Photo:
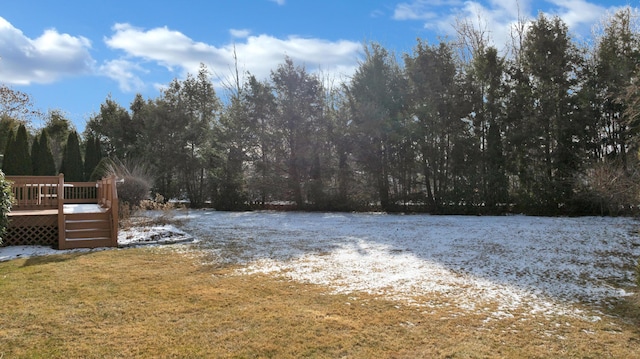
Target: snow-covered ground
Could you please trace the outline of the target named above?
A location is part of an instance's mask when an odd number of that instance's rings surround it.
[[[632,219],[588,217],[576,218],[552,218],[517,216],[494,217],[362,214],[275,212],[242,212],[189,211],[178,212],[174,218],[183,223],[180,230],[172,225],[158,225],[130,228],[119,232],[119,246],[130,246],[145,244],[178,243],[195,239],[196,248],[207,251],[216,263],[242,264],[238,273],[265,273],[279,275],[288,279],[327,286],[337,293],[356,293],[362,291],[428,308],[452,304],[462,311],[487,311],[487,319],[510,317],[514,311],[537,314],[572,314],[594,319],[577,309],[576,301],[603,305],[629,294],[624,289],[634,288],[635,274],[634,269],[640,256],[640,223]],[[46,247],[0,247],[0,261],[29,256],[62,253]]]
[[[183,231],[170,224],[156,225],[133,227],[124,230],[120,230],[118,234],[118,247],[128,247],[140,245],[148,245],[171,244],[187,242],[192,242],[193,238]],[[0,247],[0,262],[20,258],[26,258],[34,256],[50,255],[67,253],[95,251],[109,249],[107,248],[87,249],[57,250],[47,246],[10,246],[6,247]]]
[[[269,273],[300,281],[328,286],[340,294],[362,291],[427,307],[440,305],[423,300],[436,294],[463,309],[477,310],[491,303],[498,305],[492,317],[510,316],[509,312],[516,310],[542,314],[581,313],[571,304],[580,301],[602,305],[628,294],[623,288],[634,285],[636,259],[640,256],[640,238],[635,232],[640,224],[633,219],[588,217],[578,218],[549,218],[518,216],[492,217],[365,214],[248,212],[236,213],[205,211],[191,211],[186,217],[186,230],[200,240],[200,246],[211,253],[217,263],[240,263],[245,265],[243,273]]]
[[[118,234],[118,247],[126,247],[142,245],[169,244],[192,242],[194,239],[192,236],[177,228],[172,224],[158,224],[154,225],[136,226],[124,230],[120,230]]]

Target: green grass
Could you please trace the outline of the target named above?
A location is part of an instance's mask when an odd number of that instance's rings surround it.
[[[637,295],[620,304],[594,323],[571,317],[533,317],[525,313],[513,313],[513,318],[485,323],[486,316],[479,314],[460,314],[442,298],[426,298],[446,304],[436,310],[403,305],[364,294],[334,295],[322,287],[291,282],[263,275],[237,275],[234,267],[212,267],[198,264],[199,260],[167,249],[148,248],[104,251],[30,258],[0,263],[0,358],[335,358],[409,358],[426,357],[459,358],[523,357],[628,358],[640,357],[639,303]]]

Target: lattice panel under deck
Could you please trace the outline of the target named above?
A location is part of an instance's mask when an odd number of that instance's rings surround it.
[[[41,245],[57,247],[58,241],[58,237],[57,216],[14,216],[12,218],[2,245]]]

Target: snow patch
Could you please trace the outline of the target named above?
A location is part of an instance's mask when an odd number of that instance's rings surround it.
[[[515,309],[543,315],[566,314],[585,316],[574,304],[580,301],[600,305],[629,294],[622,287],[633,287],[636,261],[640,254],[640,238],[632,232],[638,227],[634,219],[589,217],[577,218],[548,218],[519,216],[489,217],[366,214],[250,212],[236,213],[196,211],[185,217],[187,227],[200,239],[202,248],[210,252],[218,263],[245,263],[242,273],[266,273],[279,275],[294,280],[328,286],[336,293],[366,292],[427,307],[435,304],[421,302],[421,296],[433,294],[447,298],[462,310],[477,311],[492,303],[497,307],[489,318],[507,318]]]
[[[172,244],[188,242],[194,242],[193,237],[172,225],[156,225],[152,226],[131,227],[125,230],[119,230],[118,247],[129,247],[141,245],[149,245]],[[21,258],[27,258],[35,256],[50,255],[101,250],[110,249],[108,248],[86,249],[58,250],[45,246],[8,246],[6,247],[0,247],[0,262]]]
[[[118,236],[118,247],[128,247],[140,245],[157,244],[172,244],[190,242],[194,240],[192,236],[170,224],[166,224],[164,225],[157,225],[149,226],[133,227],[127,230],[120,230]]]

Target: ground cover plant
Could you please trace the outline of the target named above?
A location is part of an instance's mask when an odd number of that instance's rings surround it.
[[[634,274],[640,243],[634,232],[635,222],[627,219],[575,218],[390,216],[380,214],[238,213],[192,211],[176,216],[182,228],[199,241],[190,245],[81,252],[0,262],[0,357],[285,357],[413,358],[418,357],[478,358],[495,357],[599,357],[637,358],[640,341],[640,305]],[[132,236],[132,227],[120,235]]]

